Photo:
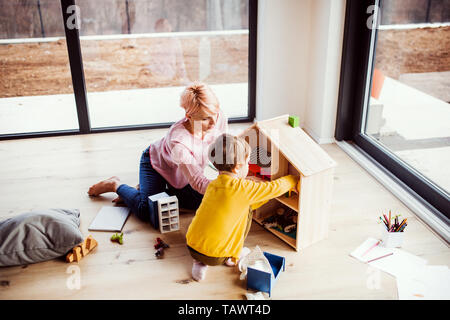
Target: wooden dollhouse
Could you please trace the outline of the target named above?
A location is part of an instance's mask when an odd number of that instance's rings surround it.
[[[327,237],[331,204],[334,167],[337,163],[299,127],[293,127],[288,123],[289,115],[284,115],[271,119],[257,122],[242,132],[239,136],[244,137],[253,149],[250,158],[249,174],[254,179],[263,181],[272,180],[290,174],[300,176],[300,193],[290,192],[270,201],[253,211],[253,219],[296,250],[302,249]]]

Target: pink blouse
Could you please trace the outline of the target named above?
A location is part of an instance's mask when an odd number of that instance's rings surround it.
[[[208,163],[208,151],[209,147],[219,135],[228,131],[227,118],[220,109],[216,125],[211,130],[204,135],[203,139],[194,136],[184,127],[183,123],[189,120],[185,117],[171,126],[166,136],[150,145],[150,160],[153,167],[169,184],[175,188],[180,189],[190,184],[193,189],[204,195],[207,185],[211,181],[204,176],[204,169]]]

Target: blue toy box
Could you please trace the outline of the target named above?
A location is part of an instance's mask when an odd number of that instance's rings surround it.
[[[285,258],[283,257],[268,253],[269,252],[263,252],[264,256],[268,259],[273,271],[273,274],[252,268],[247,266],[247,289],[252,289],[264,292],[268,292],[270,298],[272,289],[281,273],[281,271],[285,271]]]

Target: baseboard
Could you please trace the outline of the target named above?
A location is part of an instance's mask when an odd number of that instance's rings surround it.
[[[344,141],[336,141],[337,145],[370,174],[403,203],[422,221],[435,233],[448,244],[450,243],[450,225],[444,221],[445,217],[431,206],[411,189],[391,173],[375,161],[371,156],[355,145]]]
[[[302,127],[305,132],[313,138],[313,140],[319,144],[326,144],[335,143],[335,138],[333,137],[327,137],[329,138],[324,137],[320,137],[320,135],[316,134],[312,129],[307,126],[303,125]]]

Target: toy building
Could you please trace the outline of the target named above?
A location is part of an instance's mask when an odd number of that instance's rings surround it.
[[[327,237],[328,233],[334,169],[336,162],[314,141],[299,127],[290,125],[288,114],[271,119],[257,122],[242,132],[239,136],[244,137],[253,149],[250,157],[249,174],[254,179],[264,181],[270,181],[289,174],[300,176],[300,193],[290,192],[270,201],[253,211],[253,219],[296,250],[307,247]]]
[[[179,209],[178,200],[176,196],[169,196],[167,193],[163,192],[149,197],[149,207],[151,212],[157,212],[157,215],[152,213],[150,217],[158,216],[158,224],[153,224],[159,227],[161,233],[165,233],[179,230],[180,226],[179,221]]]

